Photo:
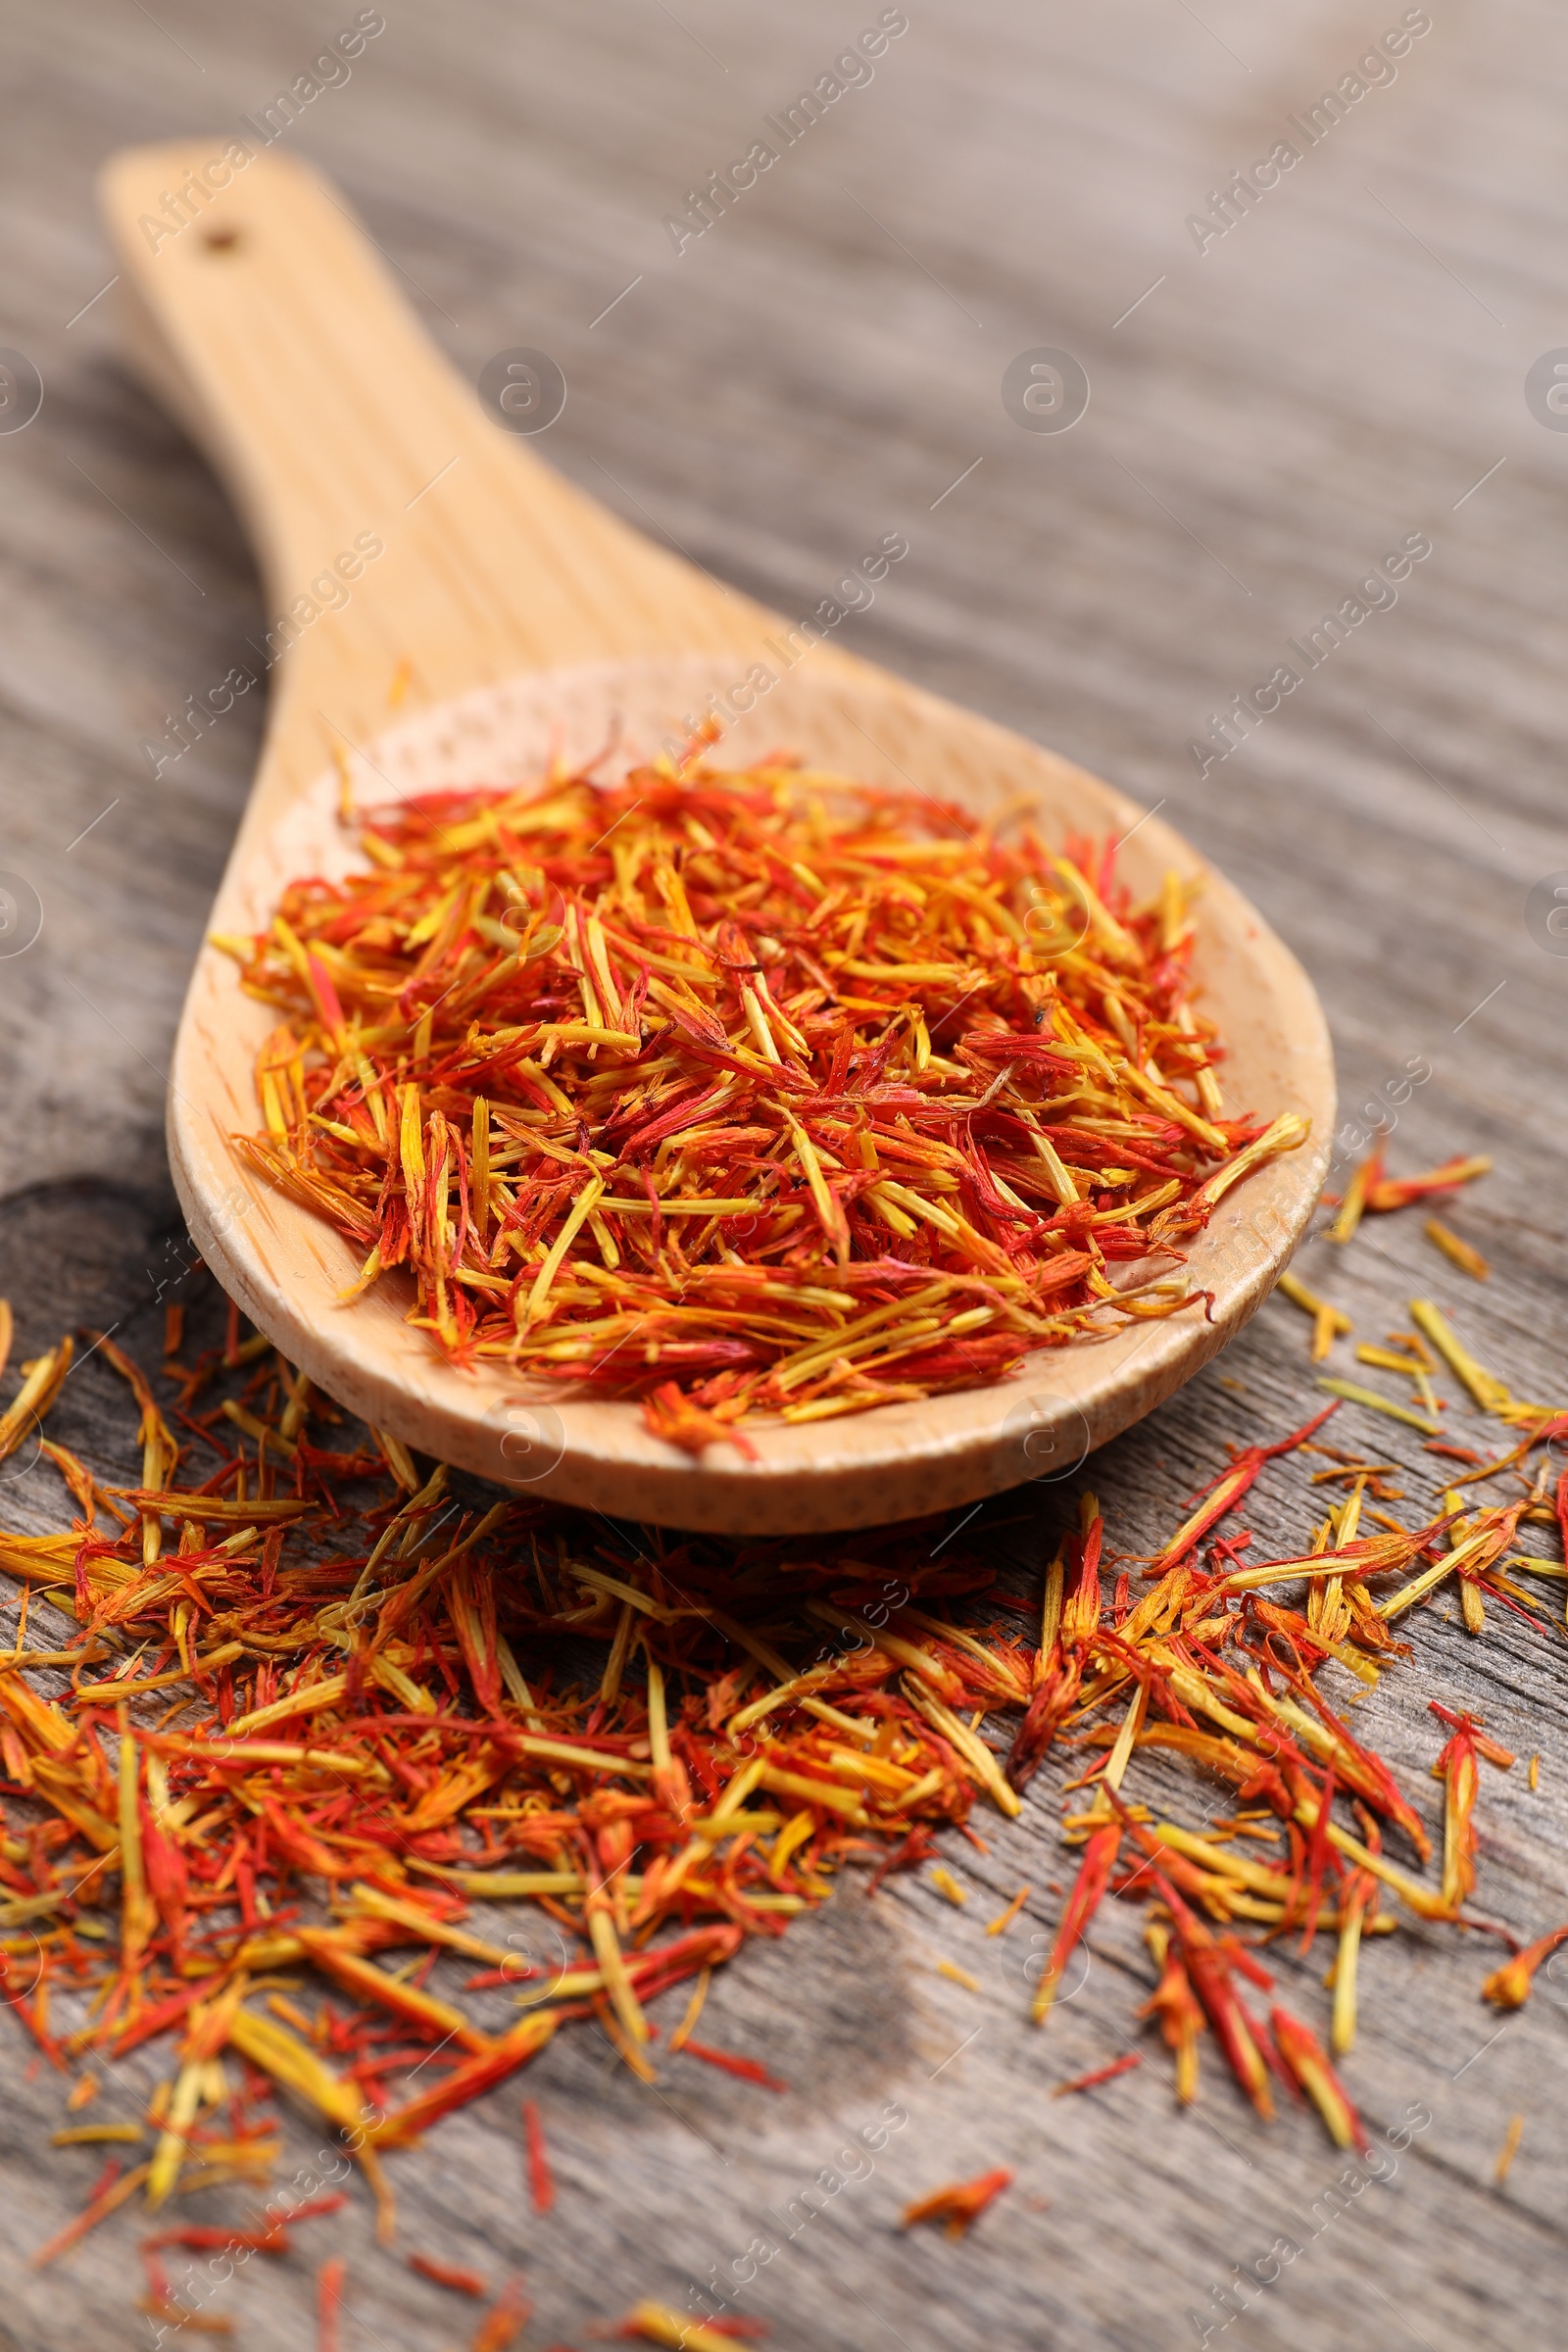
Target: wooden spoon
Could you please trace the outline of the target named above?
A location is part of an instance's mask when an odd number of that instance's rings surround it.
[[[1139,892],[1201,863],[1168,827],[1066,760],[802,633],[632,531],[550,471],[430,345],[338,194],[300,162],[216,138],[120,153],[102,178],[133,361],[221,473],[250,528],[266,583],[270,699],[264,755],[213,913],[214,930],[239,934],[267,926],[282,885],[302,872],[349,870],[338,803],[531,774],[555,752],[588,758],[617,718],[638,750],[653,753],[717,697],[753,708],[725,733],[720,757],[737,765],[776,743],[878,783],[914,784],[983,811],[1032,796],[1048,832],[1126,836],[1121,869]],[[244,1313],[327,1394],[405,1445],[506,1484],[638,1520],[717,1531],[772,1533],[867,1525],[963,1504],[1027,1480],[1068,1477],[1090,1449],[1148,1412],[1208,1360],[1264,1298],[1303,1229],[1323,1180],[1335,1105],[1330,1043],[1310,983],[1279,940],[1223,878],[1208,872],[1198,907],[1197,975],[1229,1047],[1228,1102],[1261,1114],[1304,1113],[1312,1138],[1228,1194],[1191,1256],[1191,1276],[1213,1305],[1035,1356],[1008,1383],[811,1425],[756,1424],[757,1463],[720,1445],[697,1461],[650,1434],[636,1405],[550,1394],[499,1369],[457,1371],[408,1323],[395,1281],[348,1307],[335,1303],[357,1269],[344,1240],[248,1170],[230,1142],[259,1124],[253,1056],[274,1015],[242,993],[231,958],[205,946],[193,973],[175,1048],[168,1112],[172,1176],[195,1243]],[[508,407],[529,423],[552,398],[548,376],[523,360]]]

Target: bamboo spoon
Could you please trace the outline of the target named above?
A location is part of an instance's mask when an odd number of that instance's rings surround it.
[[[737,765],[777,742],[877,783],[912,783],[982,810],[1030,795],[1048,831],[1127,835],[1122,870],[1141,892],[1200,862],[1170,829],[1066,760],[822,644],[794,661],[785,623],[637,535],[564,481],[497,421],[428,342],[336,194],[298,161],[242,152],[219,138],[122,152],[103,175],[131,355],[150,386],[191,431],[224,478],[249,527],[264,572],[272,671],[268,738],[212,919],[224,934],[266,927],[282,884],[303,871],[347,871],[338,802],[530,774],[556,750],[586,759],[618,714],[630,742],[649,753],[760,662],[775,681],[724,737],[719,757]],[[1307,1116],[1312,1139],[1229,1194],[1191,1254],[1191,1278],[1213,1305],[1033,1357],[1011,1382],[810,1425],[756,1424],[757,1464],[720,1446],[697,1462],[650,1434],[637,1406],[526,1389],[503,1369],[455,1370],[408,1324],[393,1281],[347,1308],[335,1302],[357,1269],[349,1245],[244,1166],[229,1139],[258,1125],[252,1063],[272,1012],[242,995],[231,959],[205,946],[194,969],[175,1048],[169,1103],[171,1166],[193,1240],[244,1312],[325,1392],[403,1444],[507,1484],[656,1524],[757,1533],[855,1527],[962,1504],[1027,1480],[1067,1476],[1093,1447],[1151,1410],[1209,1359],[1267,1295],[1304,1227],[1322,1181],[1334,1109],[1331,1051],[1314,992],[1293,957],[1235,890],[1209,872],[1198,908],[1198,976],[1231,1052],[1226,1081],[1236,1106]]]

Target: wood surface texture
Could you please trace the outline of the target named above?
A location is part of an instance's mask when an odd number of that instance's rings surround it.
[[[677,255],[662,220],[879,16],[807,0],[785,13],[743,0],[559,0],[385,8],[385,27],[285,135],[342,185],[463,374],[519,345],[551,354],[570,393],[542,446],[564,476],[710,573],[794,618],[890,529],[911,545],[841,644],[1061,752],[1167,817],[1251,899],[1310,971],[1335,1029],[1345,1122],[1390,1121],[1396,1172],[1491,1150],[1497,1170],[1450,1214],[1495,1268],[1479,1286],[1434,1255],[1417,1215],[1380,1219],[1344,1254],[1315,1240],[1298,1262],[1376,1340],[1429,1294],[1521,1396],[1564,1396],[1564,960],[1525,907],[1532,886],[1568,868],[1560,765],[1565,442],[1526,405],[1526,372],[1561,343],[1568,22],[1531,0],[1435,0],[1432,30],[1205,253],[1185,222],[1404,14],[1317,0],[913,5],[908,29],[731,211]],[[1504,2023],[1477,1997],[1494,1941],[1409,1927],[1364,1955],[1361,2038],[1345,2071],[1376,2133],[1430,2110],[1388,2182],[1325,2208],[1343,2164],[1305,2114],[1258,2127],[1207,2051],[1200,2105],[1176,2114],[1162,2057],[1133,2019],[1150,1984],[1134,1906],[1104,1906],[1084,1985],[1040,2034],[1026,2023],[1028,1939],[1055,1924],[1061,1760],[1052,1761],[1015,1824],[975,1815],[991,1854],[953,1841],[965,1911],[907,1876],[867,1904],[858,1886],[721,1974],[703,2030],[789,2082],[778,2098],[675,2059],[646,2090],[587,2030],[563,2034],[529,2073],[562,2182],[557,2212],[537,2223],[522,2190],[515,2086],[442,2126],[398,2171],[404,2238],[380,2252],[364,2200],[220,2291],[245,2352],[308,2346],[316,2262],[349,2260],[345,2351],[436,2352],[472,2332],[469,2309],[403,2268],[408,2249],[525,2277],[539,2308],[525,2343],[587,2346],[642,2295],[684,2306],[690,2282],[728,2268],[889,2100],[909,2120],[745,2290],[783,2352],[1189,2346],[1217,2287],[1288,2232],[1303,2249],[1222,2336],[1245,2352],[1324,2352],[1348,2342],[1525,2352],[1562,2340],[1568,1974]],[[164,1091],[180,999],[257,762],[259,690],[154,776],[168,716],[247,662],[276,614],[207,465],[122,368],[93,174],[125,143],[204,133],[272,103],[355,11],[79,0],[60,11],[4,10],[11,105],[0,180],[6,271],[0,339],[42,372],[42,412],[0,443],[0,865],[38,894],[43,934],[0,968],[0,1286],[19,1310],[19,1359],[85,1321],[156,1360],[159,1286],[180,1259],[163,1140]],[[1474,1707],[1542,1773],[1486,1776],[1478,1908],[1525,1936],[1568,1920],[1568,1684],[1563,1638],[1493,1609],[1478,1641],[1440,1603],[1355,1719],[1434,1820],[1432,1696]],[[48,2149],[65,2085],[0,2017],[0,2348],[43,2352],[150,2344],[129,2211],[41,2277],[26,2256],[83,2201],[99,2152]],[[1180,1396],[1094,1460],[1113,1544],[1148,1550],[1233,1442],[1281,1436],[1317,1400],[1300,1315],[1277,1299]],[[1236,752],[1201,778],[1187,746],[1410,534],[1433,550]],[[1093,385],[1088,413],[1063,434],[1020,430],[1000,396],[1008,364],[1040,347],[1073,353]],[[1084,1478],[995,1502],[963,1533],[1031,1579]],[[132,1466],[122,1389],[92,1362],[69,1383],[53,1433],[88,1457]],[[896,2231],[907,2200],[1000,2163],[1019,2178],[966,2242]],[[19,1529],[62,1524],[58,1485],[0,1465],[0,1517]],[[1278,1470],[1247,1514],[1264,1544],[1304,1534],[1302,1475]],[[1415,1433],[1346,1407],[1339,1436],[1432,1481]],[[1321,2026],[1323,1948],[1276,1955],[1283,1997]],[[166,2066],[140,2051],[108,2078],[96,2111],[132,2115]],[[1120,2053],[1133,2034],[1146,2063],[1098,2094],[1053,2102],[1050,2085]],[[988,1941],[982,1924],[1024,1882],[1034,1889],[1011,1936]],[[1512,2117],[1524,2137],[1503,2189],[1493,2173]],[[310,2166],[319,2135],[292,2125],[289,2168]],[[1449,1416],[1461,1443],[1494,1434],[1460,1401]],[[936,1975],[945,1956],[980,1977],[979,1995]]]

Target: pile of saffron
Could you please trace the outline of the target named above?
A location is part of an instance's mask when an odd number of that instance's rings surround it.
[[[296,880],[265,934],[218,940],[241,964],[243,987],[281,1013],[257,1062],[265,1132],[239,1141],[257,1170],[330,1221],[364,1258],[348,1298],[406,1268],[413,1321],[457,1364],[491,1361],[610,1396],[640,1396],[655,1432],[698,1453],[758,1409],[805,1422],[998,1379],[1030,1350],[1192,1305],[1181,1251],[1230,1187],[1306,1133],[1294,1113],[1265,1124],[1224,1104],[1220,1041],[1192,999],[1190,887],[1174,872],[1142,904],[1117,877],[1115,846],[1071,842],[1057,855],[1028,825],[986,827],[957,808],[776,760],[741,772],[717,770],[697,744],[686,762],[636,766],[614,784],[564,771],[526,788],[445,791],[355,819],[366,866],[342,882]]]
[[[1335,2065],[1354,2044],[1358,1951],[1400,1917],[1463,1925],[1477,1882],[1473,1815],[1484,1774],[1514,1762],[1478,1721],[1433,1702],[1433,1771],[1444,1787],[1440,1852],[1414,1801],[1318,1687],[1331,1662],[1369,1687],[1403,1664],[1418,1603],[1456,1590],[1471,1635],[1500,1606],[1549,1629],[1525,1576],[1561,1577],[1568,1479],[1548,1480],[1568,1413],[1515,1398],[1428,1300],[1413,1317],[1508,1443],[1494,1457],[1440,1441],[1431,1501],[1395,1520],[1403,1473],[1334,1446],[1336,1401],[1301,1429],[1238,1451],[1151,1559],[1106,1559],[1104,1514],[1089,1493],[1032,1595],[1007,1592],[991,1555],[916,1522],[835,1542],[731,1543],[626,1529],[536,1500],[495,1502],[344,1418],[230,1309],[227,1341],[185,1364],[172,1309],[165,1395],[112,1340],[84,1335],[135,1411],[141,1479],[114,1485],[47,1436],[38,1442],[76,1504],[69,1532],[0,1537],[0,1566],[23,1590],[14,1648],[0,1655],[0,1942],[9,2011],[89,2118],[63,2136],[126,2142],[78,2215],[32,2258],[51,2263],[136,2194],[150,2207],[223,2183],[261,2188],[279,2154],[278,2090],[332,2130],[395,2229],[388,2157],[517,2072],[563,2028],[590,2024],[644,2080],[698,2062],[780,2092],[765,2058],[693,2038],[713,1969],[824,1900],[853,1865],[873,1894],[890,1871],[924,1865],[978,1802],[1011,1817],[1054,1745],[1068,1750],[1063,1837],[1081,1855],[1028,2005],[1043,2026],[1107,1893],[1144,1905],[1152,1980],[1143,2014],[1168,2046],[1177,2097],[1194,2098],[1205,2035],[1259,2115],[1299,2094],[1345,2147],[1362,2131]],[[1320,1517],[1298,1547],[1270,1561],[1237,1521],[1256,1483],[1307,1467]],[[1274,2000],[1264,1948],[1284,1936],[1337,1941],[1332,1998],[1315,2024]],[[94,2063],[146,2043],[167,2052],[167,2075],[142,2115],[93,2124]],[[49,1414],[74,1359],[71,1338],[28,1364],[0,1435],[9,1452]],[[1511,2009],[1568,1930],[1541,1935],[1477,1988]],[[960,2228],[1005,2181],[1000,2171],[910,2207]],[[527,2113],[527,2168],[541,2215],[555,2194],[536,2113]],[[148,2309],[176,2319],[156,2250],[195,2238],[154,2227]],[[1194,1768],[1190,1819],[1171,1817],[1166,1758]],[[1549,1529],[1552,1554],[1520,1548],[1533,1527]],[[1060,2086],[1081,2090],[1123,2074],[1113,2065]],[[680,1986],[679,2023],[649,2014]],[[990,1927],[1013,1928],[1027,1887]],[[256,2244],[282,2243],[270,2212]]]

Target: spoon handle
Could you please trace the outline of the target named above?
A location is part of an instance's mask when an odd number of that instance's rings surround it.
[[[101,199],[116,251],[128,352],[143,378],[206,451],[241,512],[263,569],[266,609],[261,653],[275,688],[256,800],[278,806],[325,766],[334,733],[362,742],[384,726],[401,665],[410,710],[525,671],[581,662],[751,649],[766,619],[759,609],[635,532],[554,472],[501,416],[533,425],[554,407],[559,385],[546,368],[502,355],[490,407],[435,348],[339,192],[305,164],[243,137],[220,135],[119,152],[102,172]],[[519,310],[516,343],[542,340],[549,330]]]

